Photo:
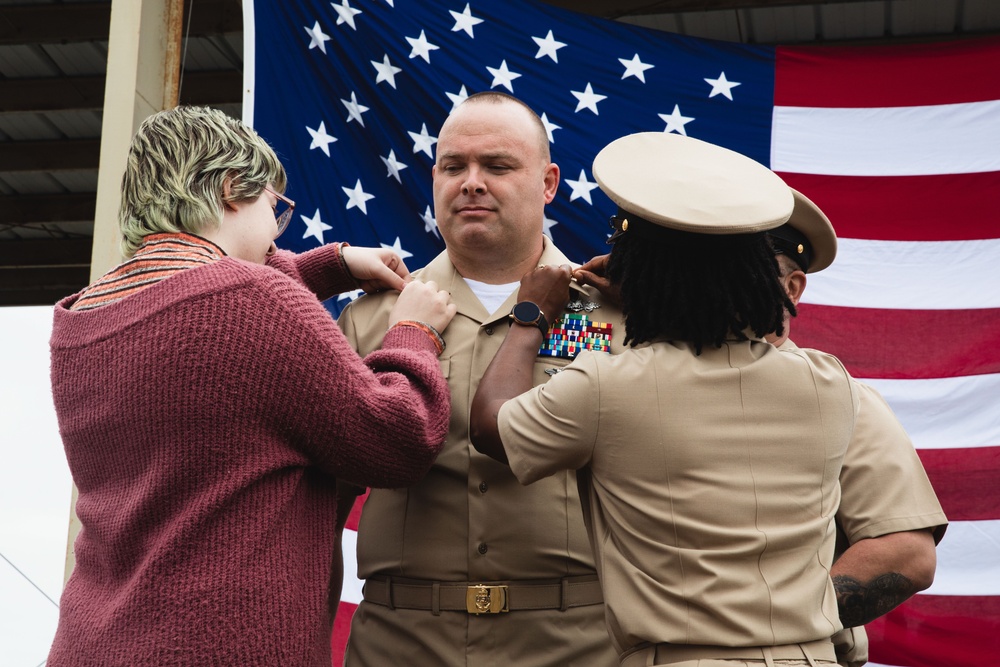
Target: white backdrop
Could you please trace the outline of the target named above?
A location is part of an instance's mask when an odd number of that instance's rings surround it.
[[[45,662],[58,620],[58,610],[46,595],[58,604],[63,577],[71,495],[71,480],[59,436],[50,393],[48,350],[52,313],[52,307],[0,307],[0,555],[0,664],[4,667],[38,667]],[[18,570],[24,574],[46,594],[39,592]]]

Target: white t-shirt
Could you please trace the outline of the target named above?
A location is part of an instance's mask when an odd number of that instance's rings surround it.
[[[493,284],[489,284],[465,278],[465,280],[473,292],[492,315],[519,286],[520,282],[515,282],[497,285]]]

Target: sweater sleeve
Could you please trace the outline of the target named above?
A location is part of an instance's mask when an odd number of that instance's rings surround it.
[[[314,293],[321,302],[335,295],[358,288],[357,283],[350,275],[343,264],[337,243],[330,243],[300,254],[284,250],[280,250],[267,259],[267,265],[282,272]]]
[[[312,295],[290,281],[274,274],[261,284],[252,298],[264,316],[266,332],[246,332],[242,335],[270,336],[265,355],[269,369],[269,419],[309,458],[330,473],[357,485],[388,488],[407,486],[419,480],[430,467],[445,442],[450,414],[450,394],[431,339],[416,328],[400,327],[387,334],[382,348],[361,359],[353,350],[334,321]]]

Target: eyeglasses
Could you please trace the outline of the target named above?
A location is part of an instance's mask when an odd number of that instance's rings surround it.
[[[286,230],[294,212],[295,205],[294,201],[276,192],[270,188],[265,186],[264,190],[275,196],[278,202],[275,208],[277,231],[275,238],[279,236]],[[282,205],[288,207],[278,212]]]

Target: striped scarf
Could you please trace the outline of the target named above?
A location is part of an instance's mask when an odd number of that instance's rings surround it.
[[[222,259],[226,254],[219,246],[205,239],[186,233],[158,233],[147,236],[132,258],[116,267],[82,291],[80,297],[70,306],[70,310],[89,310],[121,300],[181,271]]]

